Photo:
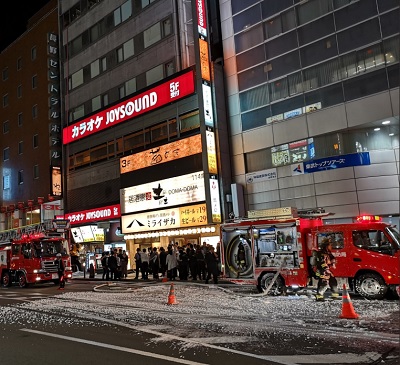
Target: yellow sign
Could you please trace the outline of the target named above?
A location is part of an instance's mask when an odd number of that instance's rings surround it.
[[[207,154],[209,173],[214,174],[218,174],[217,167],[217,163],[216,150],[215,143],[214,132],[210,131],[206,131]]]
[[[260,218],[273,219],[296,218],[298,217],[297,208],[291,207],[282,207],[278,208],[274,208],[261,210],[256,210],[248,211],[248,218]]]
[[[187,227],[204,225],[208,223],[207,218],[207,213],[206,204],[197,204],[199,205],[188,206],[180,208],[180,227]]]
[[[209,58],[208,43],[202,39],[199,39],[200,58],[201,66],[201,73],[202,79],[210,82],[211,80],[209,62]]]
[[[200,134],[154,148],[138,153],[120,158],[120,172],[121,174],[168,162],[192,155],[197,154],[202,152],[201,135]]]

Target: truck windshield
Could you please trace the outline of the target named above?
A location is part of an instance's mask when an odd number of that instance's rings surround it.
[[[400,248],[400,235],[398,229],[394,227],[389,227],[388,226],[387,231],[391,237],[392,237],[394,242],[396,246],[396,250],[399,250]]]
[[[34,242],[33,244],[34,248],[34,255],[37,257],[43,257],[54,256],[58,253],[65,255],[69,254],[68,247],[68,241],[63,239],[58,239],[60,240],[42,240],[38,242]]]

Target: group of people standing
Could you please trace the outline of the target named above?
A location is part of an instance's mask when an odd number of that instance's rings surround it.
[[[101,259],[101,263],[103,268],[103,272],[102,279],[105,280],[120,280],[127,277],[128,272],[127,271],[128,264],[129,258],[125,250],[119,249],[119,250],[115,249],[110,252],[103,252],[103,255]]]
[[[170,280],[176,280],[177,276],[181,280],[187,280],[190,278],[195,281],[204,279],[207,284],[212,277],[214,283],[218,283],[218,278],[220,271],[219,267],[220,263],[219,250],[215,250],[212,245],[208,245],[204,241],[202,245],[196,245],[189,243],[184,247],[175,242],[168,245],[167,250],[164,247],[143,249],[138,248],[135,255],[136,273],[135,279],[139,279],[139,272],[142,279],[148,279],[149,272],[153,277],[153,279],[159,279],[160,275],[166,277]]]

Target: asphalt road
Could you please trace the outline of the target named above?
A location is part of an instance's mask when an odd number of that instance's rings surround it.
[[[121,306],[120,314],[114,315],[109,314],[106,308],[119,304],[107,302],[99,304],[88,299],[86,309],[64,314],[62,308],[72,306],[68,301],[54,297],[61,293],[53,283],[26,288],[12,287],[0,289],[0,309],[4,314],[9,310],[20,311],[21,315],[0,323],[0,364],[27,365],[71,365],[77,362],[86,364],[111,363],[150,365],[184,364],[191,365],[256,365],[283,364],[287,365],[300,364],[335,364],[352,363],[360,365],[393,365],[399,362],[399,347],[392,344],[381,344],[379,350],[382,355],[380,358],[369,358],[368,353],[377,350],[378,339],[368,337],[357,339],[357,351],[355,351],[355,339],[345,342],[333,337],[322,337],[317,339],[300,335],[275,325],[273,330],[255,338],[241,336],[239,323],[237,336],[227,335],[225,342],[220,340],[224,335],[224,328],[213,329],[206,325],[177,324],[171,328],[161,321],[158,325],[151,324],[143,313],[143,320],[122,321],[131,314]],[[51,310],[44,305],[33,310],[29,307],[24,308],[21,304],[38,301],[42,299],[55,300],[54,306],[57,310],[55,319],[41,321],[37,318],[47,318]],[[92,292],[95,285],[100,283],[81,280],[74,280],[67,284],[66,292]],[[351,327],[343,330],[343,337],[352,335]],[[236,318],[225,318],[230,326],[235,326]],[[330,355],[317,356],[320,352],[330,353]],[[179,307],[175,315],[179,316]],[[316,329],[310,328],[310,333]]]

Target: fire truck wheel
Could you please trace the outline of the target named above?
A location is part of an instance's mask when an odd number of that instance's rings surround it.
[[[18,276],[18,282],[20,287],[23,288],[28,286],[27,279],[26,280],[26,275],[24,273],[20,273]]]
[[[2,286],[5,287],[9,287],[11,284],[11,279],[9,273],[8,274],[7,272],[3,274],[2,278],[1,282],[2,280]]]
[[[284,284],[283,280],[279,275],[270,289],[268,294],[271,295],[277,296],[283,294],[284,290]],[[275,273],[265,273],[261,278],[259,282],[260,283],[258,287],[259,292],[264,292],[269,286],[275,275]]]
[[[357,292],[362,296],[368,299],[383,299],[385,296],[388,288],[381,276],[375,273],[364,273],[356,278],[355,283],[355,287]]]

